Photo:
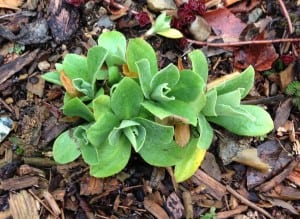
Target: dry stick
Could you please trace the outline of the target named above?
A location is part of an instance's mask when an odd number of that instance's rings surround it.
[[[233,189],[228,185],[227,184],[226,188],[228,192],[229,192],[243,203],[254,209],[263,214],[267,217],[271,219],[276,219],[266,211],[263,209],[259,207],[241,195]]]
[[[282,0],[278,0],[279,3],[282,10],[282,12],[287,21],[288,25],[289,32],[291,35],[294,31],[294,27],[293,29],[292,23],[287,10],[283,1]]]
[[[37,200],[39,201],[39,203],[43,205],[51,214],[54,218],[57,218],[57,214],[56,216],[55,214],[52,210],[52,209],[49,208],[37,195],[36,196],[30,188],[29,190],[28,190],[31,195]]]
[[[188,42],[194,44],[201,46],[219,47],[223,47],[238,46],[251,45],[256,44],[254,45],[265,44],[279,43],[286,42],[300,42],[300,38],[286,38],[284,39],[263,40],[259,40],[247,41],[231,42],[217,43],[198,41],[190,39],[187,39]]]

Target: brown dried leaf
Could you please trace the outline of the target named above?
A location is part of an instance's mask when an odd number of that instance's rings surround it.
[[[244,23],[227,9],[228,8],[221,8],[208,12],[203,16],[212,28],[214,32],[217,36],[221,36],[223,38],[224,42],[227,42],[238,41],[240,34],[242,31],[246,26],[246,24]]]
[[[294,70],[293,72],[294,67],[294,63],[291,63],[288,67],[279,73],[280,83],[280,87],[282,92],[284,92],[289,83],[293,81],[294,79]]]
[[[73,85],[72,80],[63,72],[65,71],[61,71],[60,74],[60,80],[62,83],[68,94],[69,93],[72,97],[76,97],[80,96],[80,92],[77,91]]]
[[[190,138],[190,128],[188,124],[186,124],[180,123],[182,124],[175,124],[174,130],[175,142],[182,147],[186,145],[189,142]]]
[[[11,9],[19,10],[19,6],[24,2],[21,0],[0,0],[0,8],[4,8]]]
[[[270,172],[268,171],[272,168],[268,164],[264,162],[258,157],[257,153],[257,149],[253,148],[248,148],[238,153],[233,159],[235,161],[243,164],[254,168],[259,170],[263,172]]]
[[[255,68],[256,71],[262,71],[267,70],[272,68],[272,65],[274,61],[278,58],[278,54],[277,54],[273,44],[266,44],[264,45],[252,45],[246,46],[243,48],[236,49],[234,53],[235,60],[234,61],[234,66],[239,69],[244,69],[251,65]],[[264,38],[264,33],[261,33],[256,37],[252,40],[263,40]]]
[[[138,76],[138,74],[134,72],[130,72],[128,68],[127,64],[123,64],[122,67],[123,74],[128,77],[135,78],[139,77]]]

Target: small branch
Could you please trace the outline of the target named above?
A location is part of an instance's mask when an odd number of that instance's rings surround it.
[[[266,211],[263,208],[259,207],[250,201],[246,198],[241,195],[233,189],[228,185],[227,184],[226,188],[228,192],[229,192],[243,203],[254,209],[263,214],[267,217],[271,219],[276,219]]]
[[[253,104],[251,105],[266,104],[277,103],[284,100],[288,98],[289,97],[280,94],[280,95],[273,96],[260,98],[251,100],[244,100],[240,102],[243,104]]]
[[[278,0],[280,6],[282,10],[282,12],[287,21],[288,25],[289,32],[291,35],[294,31],[294,27],[293,29],[292,23],[287,10],[283,1],[282,0]]]
[[[265,40],[241,41],[235,42],[214,43],[193,40],[191,39],[187,39],[188,42],[194,44],[201,46],[220,47],[227,47],[234,46],[239,47],[237,46],[251,45],[256,44],[254,45],[265,44],[279,43],[286,42],[300,42],[300,38],[286,38],[284,39]]]

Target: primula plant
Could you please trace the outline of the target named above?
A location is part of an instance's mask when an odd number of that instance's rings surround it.
[[[90,167],[90,174],[96,177],[106,177],[118,173],[125,167],[129,160],[132,152],[138,153],[146,162],[154,166],[165,167],[174,166],[174,174],[177,182],[181,182],[192,176],[201,163],[213,139],[213,129],[209,123],[217,124],[238,135],[251,136],[263,136],[273,129],[273,123],[268,113],[260,107],[240,104],[241,99],[245,97],[253,85],[254,79],[254,71],[252,67],[248,67],[244,72],[231,74],[207,84],[208,72],[208,66],[204,54],[199,50],[194,50],[188,55],[193,69],[180,69],[172,63],[159,70],[155,52],[149,43],[141,38],[131,39],[127,42],[125,37],[119,31],[103,32],[98,39],[98,45],[89,49],[86,57],[74,54],[67,54],[62,63],[56,65],[56,70],[45,74],[43,78],[50,82],[63,86],[66,91],[64,99],[63,111],[66,116],[74,116],[82,118],[83,123],[64,132],[54,141],[53,152],[55,161],[61,164],[72,162],[80,156]]]

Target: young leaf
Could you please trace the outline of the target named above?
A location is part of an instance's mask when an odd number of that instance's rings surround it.
[[[212,142],[213,138],[213,130],[209,123],[207,121],[205,117],[200,113],[199,112],[198,119],[198,131],[200,134],[197,146],[199,149],[203,149],[207,150],[210,146]]]
[[[87,138],[92,144],[94,146],[98,147],[108,138],[109,134],[113,129],[115,127],[119,125],[119,121],[115,115],[113,113],[109,112],[104,112],[106,113],[101,114],[96,121],[96,122],[89,127],[86,132],[87,136]]]
[[[111,31],[109,32],[105,32],[100,35],[98,41],[98,45],[107,49],[108,53],[106,60],[107,65],[110,66],[117,65],[121,65],[125,63],[126,40],[125,36],[121,33],[117,31]]]
[[[110,97],[106,95],[100,95],[94,99],[92,103],[93,113],[96,121],[98,121],[98,120],[103,114],[107,112],[111,112],[110,103]]]
[[[91,165],[90,168],[90,173],[92,176],[99,177],[107,177],[115,174],[121,171],[126,165],[127,164],[131,154],[131,147],[129,141],[124,137],[126,136],[122,136],[120,139],[119,144],[113,146],[108,143],[108,141],[105,142],[99,147],[98,152],[101,156],[100,162],[96,165]]]
[[[88,69],[89,81],[92,85],[93,86],[93,90],[95,89],[94,86],[97,76],[98,75],[100,74],[101,68],[108,54],[108,52],[105,48],[98,46],[94,46],[88,50],[87,57],[87,65]]]
[[[172,28],[162,31],[157,32],[157,34],[171,39],[178,39],[183,37],[183,34],[178,30],[174,28]]]
[[[206,95],[206,103],[202,110],[203,115],[208,116],[217,116],[216,109],[217,93],[216,89],[211,89],[213,90],[209,90]]]
[[[81,153],[80,148],[81,144],[80,146],[81,141],[79,141],[75,135],[74,137],[74,129],[71,129],[64,132],[54,141],[53,148],[53,155],[54,159],[57,163],[64,164],[68,163],[73,161],[79,157]]]
[[[132,72],[137,73],[138,71],[136,64],[136,62],[140,60],[145,58],[150,64],[150,71],[152,76],[157,73],[158,69],[157,62],[157,60],[155,52],[150,44],[148,44],[145,40],[138,38],[134,39],[130,39],[128,45],[126,53],[127,63],[129,72]]]
[[[205,85],[203,81],[200,76],[192,71],[188,70],[182,70],[180,73],[180,78],[177,84],[174,86],[169,94],[170,95],[174,96],[176,100],[180,100],[186,102],[191,102],[195,100],[198,96],[204,89]]]
[[[194,72],[200,75],[204,82],[205,83],[207,82],[208,74],[208,66],[206,58],[204,54],[201,50],[197,49],[188,54],[189,59],[190,59],[192,64],[192,68],[193,72]]]
[[[239,88],[243,88],[244,89],[241,95],[241,98],[244,98],[248,93],[252,87],[254,82],[254,78],[255,72],[253,67],[249,65],[249,67],[239,74],[240,73],[233,73],[220,78],[214,81],[213,81],[207,85],[207,89],[209,90],[213,88],[215,88],[218,94],[218,95],[233,91]]]
[[[156,19],[153,26],[154,30],[155,33],[164,31],[170,29],[170,27],[171,17],[166,15],[166,12],[164,12],[160,14]]]
[[[82,94],[86,95],[88,98],[93,99],[95,93],[94,88],[94,86],[88,82],[87,82],[80,78],[75,78],[77,79],[73,79],[72,83],[74,87],[76,90],[77,91],[78,91]]]
[[[96,164],[99,162],[99,155],[95,147],[89,142],[87,138],[86,131],[89,126],[90,125],[87,125],[83,126],[78,126],[74,131],[74,135],[77,139],[77,140],[81,142],[80,147],[81,154],[84,161],[89,165]]]
[[[116,116],[122,120],[125,119],[130,119],[135,116],[139,114],[139,109],[143,100],[143,95],[142,91],[140,87],[133,79],[125,77],[120,82],[116,87],[111,96],[111,107]]]
[[[193,138],[189,143],[183,150],[182,152],[183,158],[179,160],[178,161],[175,166],[174,174],[175,176],[176,182],[179,183],[184,181],[191,177],[199,167],[204,158],[206,151],[205,149],[199,149],[197,145],[198,145],[198,143],[199,139]]]
[[[60,73],[56,71],[52,71],[54,72],[49,72],[43,75],[42,76],[43,79],[54,84],[62,86],[63,85],[60,80]]]
[[[126,136],[126,137],[129,141],[137,153],[140,149],[141,149],[145,141],[146,136],[146,132],[145,128],[138,123],[134,121],[128,120],[123,120],[120,125],[119,127],[115,127],[110,133],[108,138],[109,142],[112,146],[117,145],[122,135]]]
[[[197,122],[197,116],[198,112],[190,106],[190,105],[178,100],[171,100],[173,101],[165,102],[161,102],[159,103],[151,101],[146,101],[142,103],[142,106],[151,113],[157,117],[162,120],[163,119],[170,116],[175,116],[183,118],[186,122],[193,125],[194,126],[196,126]]]
[[[66,75],[72,80],[76,78],[80,78],[86,81],[92,83],[88,74],[87,59],[86,57],[75,54],[67,54],[64,59],[62,65],[63,63],[63,69]]]
[[[90,122],[94,121],[94,117],[93,114],[89,108],[77,97],[75,97],[64,103],[63,110],[64,114],[68,116],[77,116],[82,118],[89,122]]]
[[[243,115],[223,116],[212,116],[206,117],[208,121],[215,123],[219,125],[236,134],[246,136],[261,136],[266,134],[272,130],[274,126],[273,121],[269,114],[263,109],[261,107],[249,105],[240,105],[241,109],[244,110],[255,118],[255,121],[254,121]]]
[[[137,71],[139,76],[139,78],[140,85],[145,97],[149,99],[150,98],[151,90],[150,83],[152,79],[152,76],[150,68],[150,64],[148,60],[146,59],[142,59],[136,62]]]
[[[162,84],[167,83],[168,87],[172,89],[178,82],[180,78],[180,76],[178,68],[173,64],[169,64],[169,65],[157,72],[153,77],[150,83],[150,88],[151,86],[152,91],[158,86]]]

